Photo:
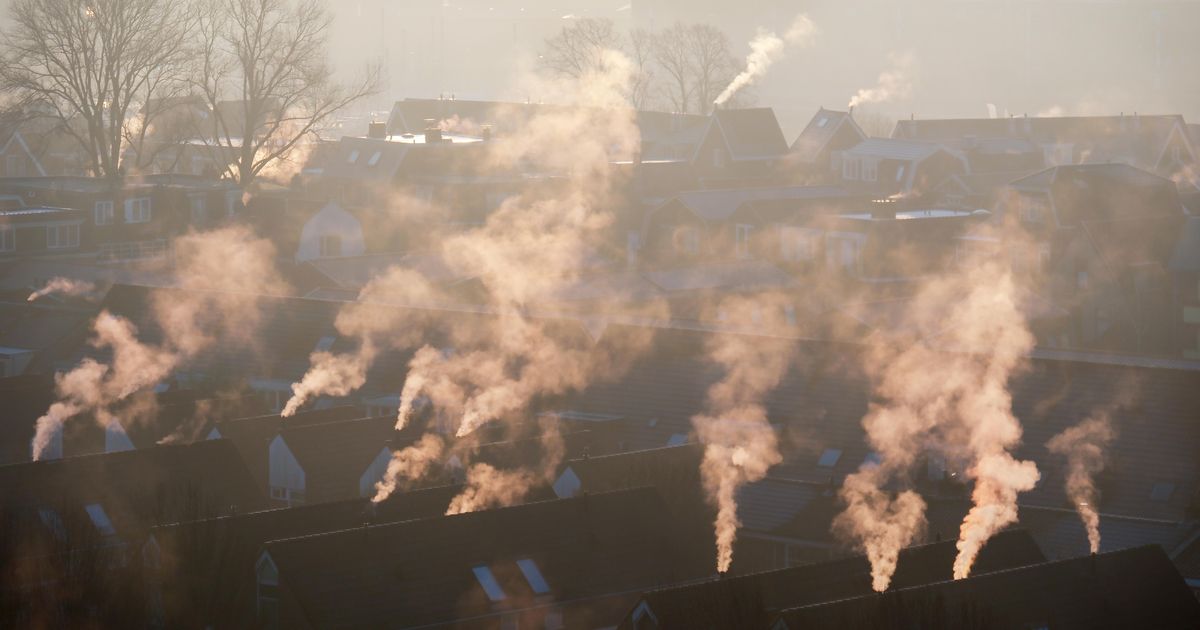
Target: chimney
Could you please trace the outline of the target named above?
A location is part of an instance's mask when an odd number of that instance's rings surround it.
[[[425,119],[424,140],[426,144],[437,144],[443,142],[441,129],[437,126],[437,121],[433,119]]]
[[[372,121],[368,125],[367,137],[373,139],[385,139],[387,136],[387,126],[385,122]]]
[[[852,120],[853,118],[854,108],[853,104],[848,107],[848,115]]]
[[[480,135],[481,139],[486,141],[491,140],[493,132],[492,124],[485,124],[481,126]]]
[[[1140,118],[1136,110],[1133,115],[1133,127],[1134,131],[1140,131]]]

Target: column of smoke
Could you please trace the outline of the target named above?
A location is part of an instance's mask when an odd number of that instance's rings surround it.
[[[31,302],[48,295],[55,294],[77,297],[88,295],[96,291],[96,285],[87,281],[69,279],[64,277],[54,277],[41,288],[33,292],[27,297],[27,301]]]
[[[911,52],[899,53],[892,52],[888,56],[889,67],[879,74],[877,83],[874,87],[861,89],[850,99],[848,106],[852,108],[863,104],[888,102],[908,98],[912,92],[912,74],[915,63],[915,57]]]
[[[539,466],[504,470],[485,462],[472,464],[467,471],[465,489],[452,500],[445,514],[452,515],[486,509],[511,506],[521,502],[535,486],[551,484],[565,455],[565,445],[556,420],[547,419],[540,422],[542,431],[541,440],[542,452]]]
[[[1106,449],[1115,437],[1115,431],[1111,425],[1108,412],[1101,413],[1063,431],[1048,441],[1046,445],[1050,452],[1067,457],[1068,470],[1065,485],[1068,496],[1074,505],[1086,529],[1091,554],[1098,553],[1101,541],[1099,528],[1098,493],[1095,483],[1095,476],[1104,468],[1106,461]]]
[[[553,188],[508,198],[480,228],[447,238],[441,245],[444,260],[459,276],[479,278],[494,317],[447,322],[457,343],[451,353],[426,345],[411,359],[402,392],[397,426],[406,425],[418,399],[425,400],[436,414],[456,420],[455,435],[461,439],[496,419],[519,417],[535,397],[580,389],[596,378],[616,376],[644,344],[630,344],[622,357],[598,357],[590,342],[567,337],[543,320],[530,317],[527,310],[577,279],[590,252],[612,220],[609,208],[617,185],[609,159],[636,154],[640,140],[633,113],[622,98],[633,67],[620,53],[607,53],[602,69],[575,82],[540,85],[536,92],[559,94],[577,107],[547,108],[522,122],[522,132],[491,143],[487,159],[499,169],[518,168],[556,175],[562,180]],[[452,503],[451,511],[466,511],[513,502],[546,475],[530,470],[499,471],[480,463],[469,470],[465,492]]]
[[[750,43],[751,52],[746,58],[746,66],[716,98],[714,104],[718,106],[723,105],[741,89],[755,82],[764,75],[772,64],[783,56],[788,46],[809,45],[817,32],[817,27],[805,14],[799,14],[782,38],[775,33],[760,29],[756,36]]]
[[[736,491],[746,484],[763,479],[771,466],[781,461],[775,433],[768,421],[764,398],[782,379],[789,365],[794,349],[793,341],[762,335],[787,329],[784,317],[786,298],[774,294],[751,298],[741,297],[725,299],[720,306],[733,326],[753,327],[757,335],[718,334],[711,337],[706,348],[708,359],[724,369],[723,378],[708,389],[705,412],[691,418],[698,438],[705,447],[701,468],[702,481],[709,501],[718,511],[714,523],[718,571],[724,573],[729,569],[733,556],[733,547],[740,521],[737,515]]]
[[[110,413],[111,406],[136,392],[164,381],[175,369],[213,345],[218,338],[242,345],[252,345],[259,318],[258,301],[260,294],[279,292],[284,285],[274,267],[274,247],[239,226],[209,232],[189,234],[176,240],[176,282],[184,291],[156,292],[150,306],[151,315],[163,338],[157,345],[140,342],[137,329],[131,322],[106,310],[99,313],[93,325],[92,346],[112,351],[112,358],[108,365],[89,358],[71,371],[55,376],[58,399],[37,422],[32,445],[33,459],[38,461],[53,435],[62,430],[64,423],[73,416],[90,412],[103,427],[117,420]]]
[[[953,575],[966,578],[979,550],[993,534],[1017,519],[1016,494],[1031,489],[1039,478],[1034,463],[1014,460],[1009,451],[1021,441],[1021,426],[1012,413],[1007,381],[1023,366],[1034,341],[1019,306],[1011,271],[999,259],[972,260],[926,284],[908,304],[903,320],[917,338],[875,339],[866,356],[867,369],[876,381],[876,398],[863,422],[868,440],[881,459],[880,464],[867,464],[845,479],[840,495],[847,509],[835,519],[834,531],[863,550],[871,561],[874,589],[886,590],[896,566],[899,551],[922,534],[925,502],[909,488],[893,496],[890,483],[908,484],[910,470],[923,453],[939,454],[953,465],[965,467],[966,476],[974,482],[971,509],[961,527]]]

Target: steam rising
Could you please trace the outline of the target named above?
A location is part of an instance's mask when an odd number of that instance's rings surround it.
[[[770,467],[781,461],[775,433],[768,421],[763,399],[784,377],[794,350],[794,343],[771,337],[722,334],[710,336],[707,349],[709,359],[724,368],[724,377],[708,389],[705,413],[693,417],[692,422],[699,440],[706,446],[700,471],[709,502],[718,509],[714,524],[717,550],[717,570],[723,573],[729,570],[738,526],[736,494],[741,486],[764,478]],[[784,329],[782,297],[763,296],[757,299],[740,297],[727,299],[721,305],[732,322],[749,325],[753,320],[761,330],[780,330]]]
[[[376,492],[371,502],[378,503],[388,498],[401,484],[419,480],[427,475],[440,460],[444,449],[444,442],[437,434],[428,433],[415,443],[394,453],[383,477],[375,486]]]
[[[113,405],[140,390],[164,381],[179,365],[194,358],[218,340],[252,345],[259,318],[258,295],[278,292],[284,284],[274,268],[274,249],[269,242],[255,237],[244,227],[231,227],[209,232],[189,234],[176,240],[176,281],[184,291],[154,293],[150,311],[163,339],[157,346],[139,341],[137,328],[126,319],[103,310],[93,323],[92,347],[111,351],[112,359],[107,365],[89,357],[68,373],[55,375],[58,399],[37,422],[32,445],[33,460],[39,460],[53,437],[70,417],[91,412],[98,424],[106,427],[117,421],[110,410]]]
[[[888,54],[889,68],[880,73],[876,86],[869,88],[860,89],[849,101],[848,106],[852,108],[864,104],[889,102],[910,97],[912,90],[912,76],[916,58],[911,52],[899,53],[892,52]]]
[[[551,484],[565,455],[565,445],[555,420],[544,419],[540,421],[542,450],[540,467],[533,469],[500,470],[487,463],[477,463],[471,466],[467,473],[466,486],[462,492],[451,501],[446,514],[451,515],[498,507],[507,507],[521,502],[535,486]]]
[[[746,69],[737,75],[715,100],[714,104],[718,106],[723,105],[741,89],[753,83],[765,74],[771,65],[783,56],[788,46],[809,45],[817,32],[817,26],[803,13],[796,17],[788,30],[782,38],[773,32],[759,30],[756,36],[750,43],[751,52],[746,58]]]
[[[925,285],[908,306],[904,319],[925,339],[889,340],[875,344],[867,355],[868,370],[877,378],[876,401],[862,422],[869,442],[880,456],[881,464],[867,464],[846,479],[840,494],[848,508],[836,518],[833,529],[865,551],[872,563],[873,587],[881,592],[889,585],[900,549],[915,539],[924,528],[924,502],[911,490],[901,490],[893,499],[887,485],[895,479],[907,483],[907,474],[924,452],[943,458],[952,470],[962,470],[973,483],[972,507],[961,526],[953,576],[966,577],[980,549],[993,534],[1017,519],[1016,496],[1036,485],[1039,475],[1033,462],[1014,460],[1009,451],[1020,442],[1022,430],[1012,412],[1007,380],[1022,367],[1034,342],[1018,304],[1011,272],[998,259],[973,260]]]
[[[1098,553],[1100,548],[1098,493],[1095,483],[1095,476],[1104,468],[1106,459],[1105,450],[1116,436],[1107,413],[1101,413],[1061,432],[1045,444],[1051,453],[1067,456],[1068,472],[1065,485],[1068,496],[1074,505],[1086,529],[1091,553]]]
[[[96,290],[96,286],[92,283],[87,281],[75,280],[62,277],[54,277],[41,288],[35,291],[28,296],[27,301],[32,302],[42,297],[52,294],[60,294],[75,297],[87,295],[92,293]]]

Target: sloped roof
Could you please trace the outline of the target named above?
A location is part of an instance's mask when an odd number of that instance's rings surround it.
[[[793,609],[780,614],[781,628],[906,626],[914,623],[936,627],[1001,627],[1010,628],[1048,626],[1058,629],[1079,629],[1149,627],[1168,629],[1200,626],[1200,605],[1160,547],[1147,546],[1097,555],[973,575],[967,579],[941,582]]]
[[[698,217],[706,221],[724,221],[736,212],[751,205],[764,205],[774,202],[803,202],[827,200],[845,200],[862,196],[837,186],[780,186],[778,187],[755,187],[720,189],[692,190],[680,192],[662,205],[674,202],[683,205]]]
[[[393,439],[398,437],[394,428],[397,420],[393,417],[383,416],[288,427],[280,431],[280,435],[305,472],[306,493],[313,501],[322,498],[344,498],[349,493],[358,493],[358,480],[384,448],[401,448],[407,444],[393,443]]]
[[[1145,219],[1150,216],[1183,216],[1183,208],[1175,185],[1170,180],[1129,165],[1113,163],[1109,164],[1088,164],[1055,166],[1014,181],[1009,185],[1018,191],[1049,193],[1054,201],[1057,220],[1060,226],[1074,226],[1080,222],[1129,218]]]
[[[713,112],[712,117],[714,123],[720,130],[733,160],[758,160],[778,157],[788,152],[788,146],[773,110],[769,108],[747,108],[745,109],[719,109]]]
[[[872,593],[870,566],[865,556],[848,558],[741,576],[728,576],[689,585],[644,593],[639,604],[646,603],[660,628],[766,628],[773,613],[785,608],[829,601]],[[893,579],[893,589],[904,588],[950,579],[956,550],[954,540],[906,548],[901,553]],[[976,564],[976,572],[983,573],[1028,565],[1043,561],[1044,557],[1028,534],[1020,529],[997,534],[983,549]],[[635,627],[630,614],[619,627],[630,630]]]
[[[345,136],[332,148],[328,151],[323,163],[322,176],[326,178],[357,180],[366,182],[387,183],[396,177],[410,151],[414,150],[414,145],[371,138]]]
[[[842,125],[849,124],[861,139],[866,139],[866,135],[847,112],[828,110],[822,107],[816,113],[790,147],[790,151],[803,161],[812,163],[826,146],[834,137]]]
[[[270,542],[266,548],[279,570],[281,587],[302,603],[307,622],[315,627],[340,628],[389,625],[402,618],[405,625],[439,623],[531,605],[534,593],[514,563],[520,559],[533,560],[551,591],[537,599],[540,603],[584,600],[648,587],[694,576],[688,557],[675,545],[661,499],[651,488],[526,504],[520,506],[361,528]],[[488,568],[507,597],[493,607],[472,572],[479,566]]]
[[[1194,216],[1188,216],[1185,221],[1181,230],[1169,263],[1169,268],[1176,271],[1200,272],[1200,217]]]
[[[949,149],[935,143],[904,140],[889,138],[868,138],[846,151],[845,155],[860,157],[873,157],[883,159],[906,161],[918,161],[923,160],[940,151]]]

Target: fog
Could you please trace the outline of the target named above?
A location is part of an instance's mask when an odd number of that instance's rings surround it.
[[[785,29],[797,13],[806,13],[820,29],[820,35],[809,48],[780,60],[752,90],[755,103],[774,107],[788,136],[795,135],[817,107],[843,108],[857,91],[873,86],[893,56],[911,57],[912,93],[892,102],[864,106],[891,119],[909,117],[987,117],[989,103],[1003,114],[1181,113],[1190,118],[1200,118],[1200,77],[1186,63],[1200,57],[1200,39],[1194,32],[1200,21],[1200,2],[1137,0],[815,0],[811,2],[686,0],[363,0],[328,3],[337,17],[331,44],[334,61],[348,72],[369,60],[382,60],[387,78],[372,107],[385,110],[395,98],[453,95],[460,99],[543,100],[543,95],[518,93],[511,87],[519,69],[532,67],[545,38],[555,33],[574,16],[609,18],[624,32],[633,27],[658,29],[678,20],[713,23],[728,33],[735,56],[744,57],[758,28]]]

